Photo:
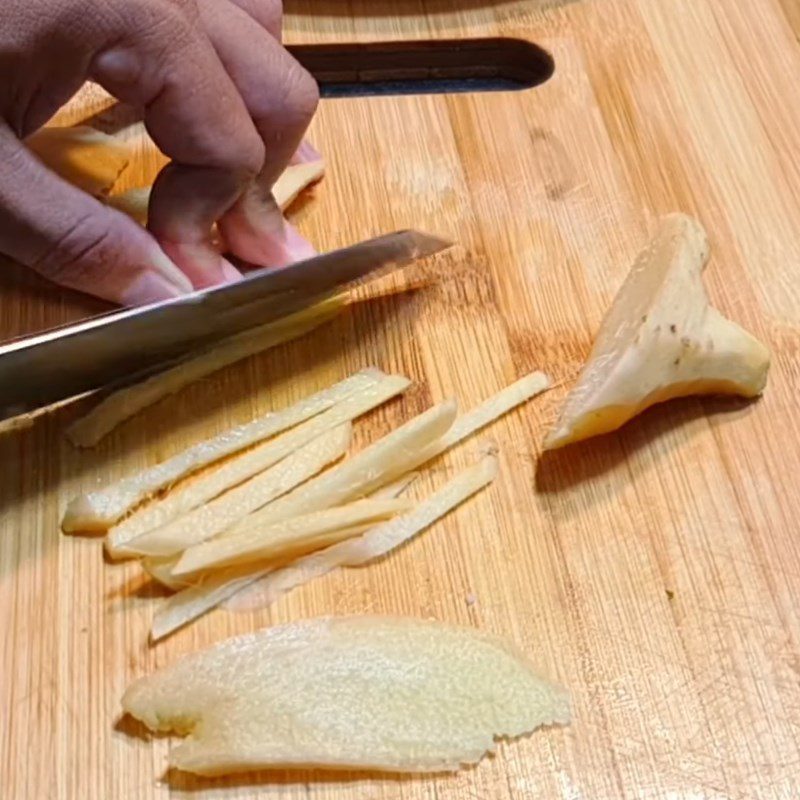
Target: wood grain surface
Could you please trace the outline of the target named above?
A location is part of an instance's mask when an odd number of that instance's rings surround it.
[[[553,51],[557,72],[547,84],[530,92],[325,101],[311,135],[330,162],[327,178],[293,216],[319,248],[331,248],[396,228],[418,226],[457,239],[459,246],[436,265],[438,281],[426,290],[360,304],[319,334],[217,373],[129,422],[93,453],[77,453],[61,436],[77,409],[65,408],[0,439],[0,795],[7,800],[151,800],[165,798],[316,798],[327,800],[707,799],[800,797],[800,493],[800,433],[797,410],[800,303],[800,14],[795,0],[580,0],[570,3],[487,0],[296,0],[288,2],[287,39],[300,42],[495,35],[526,36]],[[287,402],[369,364],[411,375],[417,383],[408,396],[358,423],[360,445],[438,399],[454,393],[468,406],[534,367],[551,372],[559,387],[452,454],[436,471],[464,466],[490,440],[500,446],[501,476],[491,489],[390,558],[370,568],[338,572],[291,594],[265,613],[232,615],[219,611],[153,649],[146,642],[157,593],[133,565],[104,564],[99,541],[61,537],[57,523],[71,495],[173,453],[186,444]],[[499,755],[455,776],[405,777],[292,771],[207,781],[164,772],[169,739],[150,737],[120,714],[119,698],[129,680],[232,633],[313,615],[370,611],[421,615],[486,628],[517,642],[540,669],[572,690],[574,723],[499,748]],[[768,391],[758,403],[693,398],[653,409],[616,434],[542,458],[540,442],[584,356],[605,309],[659,213],[694,212],[708,227],[715,251],[706,282],[717,306],[769,343],[774,359]],[[35,330],[92,311],[97,305],[46,289],[33,280],[5,280],[0,309],[3,336]],[[134,126],[116,134],[139,144],[125,186],[150,179],[161,160]],[[104,98],[86,94],[64,120],[101,112]],[[98,126],[120,118],[99,113]]]

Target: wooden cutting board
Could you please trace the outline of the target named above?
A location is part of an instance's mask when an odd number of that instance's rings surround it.
[[[501,35],[529,38],[552,50],[557,68],[550,82],[529,92],[325,101],[311,135],[330,162],[325,182],[293,214],[304,232],[323,250],[401,227],[416,226],[453,237],[460,245],[443,260],[441,281],[423,291],[358,305],[320,334],[222,371],[132,420],[92,453],[76,453],[61,433],[78,409],[66,408],[0,440],[0,788],[3,799],[118,800],[176,797],[425,800],[800,797],[800,498],[800,436],[797,409],[800,306],[800,63],[800,11],[795,0],[586,0],[582,2],[399,0],[297,0],[288,3],[287,40],[298,42]],[[408,396],[358,423],[358,443],[369,441],[441,397],[456,395],[467,407],[534,367],[549,371],[559,386],[447,458],[446,472],[470,462],[488,441],[499,446],[502,474],[492,489],[377,566],[332,574],[253,616],[217,612],[152,649],[146,634],[158,596],[133,565],[104,564],[99,542],[60,536],[58,521],[70,495],[162,458],[190,442],[284,404],[370,363],[408,374],[417,382]],[[360,612],[415,614],[480,627],[516,641],[540,669],[572,690],[574,723],[500,748],[499,756],[454,776],[401,778],[292,771],[207,782],[164,772],[168,739],[145,740],[139,727],[119,718],[121,693],[132,678],[233,633],[313,615]],[[715,253],[706,280],[717,306],[770,344],[774,358],[769,388],[756,404],[696,398],[653,409],[618,433],[542,459],[539,444],[587,351],[605,309],[659,213],[693,212],[708,226]],[[5,337],[84,314],[94,306],[26,283],[4,291],[0,313]],[[118,134],[141,143],[127,185],[150,179],[160,160],[135,128]],[[89,95],[69,118],[85,116],[103,102]]]

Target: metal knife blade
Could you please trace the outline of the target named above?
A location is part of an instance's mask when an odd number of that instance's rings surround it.
[[[168,302],[116,312],[60,328],[0,346],[0,420],[11,417],[126,379],[130,379],[176,360],[195,349],[244,330],[280,318],[330,294],[377,277],[414,260],[432,255],[450,246],[450,242],[416,231],[400,231],[327,253],[286,267],[253,271],[238,282],[200,291]]]

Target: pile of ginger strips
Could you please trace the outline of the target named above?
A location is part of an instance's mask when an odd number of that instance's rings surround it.
[[[150,635],[156,642],[220,605],[239,611],[266,607],[286,591],[339,567],[364,565],[398,547],[492,482],[497,472],[497,457],[486,454],[424,498],[412,502],[403,495],[421,467],[508,412],[548,388],[550,380],[539,371],[526,376],[462,415],[453,399],[443,401],[349,457],[353,421],[405,391],[412,381],[369,367],[286,408],[269,413],[196,444],[162,462],[98,490],[79,495],[69,503],[61,525],[65,533],[104,532],[106,549],[113,559],[136,558],[151,577],[174,591],[156,612]]]

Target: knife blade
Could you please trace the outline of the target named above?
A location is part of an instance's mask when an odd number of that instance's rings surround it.
[[[451,243],[428,234],[409,230],[395,232],[280,268],[253,270],[240,281],[193,293],[174,300],[143,307],[123,310],[38,334],[0,346],[0,420],[5,419],[124,380],[129,380],[180,359],[191,351],[247,329],[281,318],[325,297],[446,249]]]

